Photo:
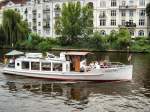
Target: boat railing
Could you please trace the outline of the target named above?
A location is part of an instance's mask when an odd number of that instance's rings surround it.
[[[108,62],[105,66],[109,68],[112,68],[123,67],[126,65],[120,62]]]
[[[87,66],[86,67],[87,70],[89,71],[93,69],[103,69],[114,68],[125,67],[125,64],[118,62],[106,62],[108,63],[98,64],[99,63],[95,64],[91,64]]]

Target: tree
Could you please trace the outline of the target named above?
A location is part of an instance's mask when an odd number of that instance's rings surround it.
[[[0,45],[4,45],[4,41],[5,37],[4,32],[2,26],[0,26]]]
[[[98,32],[94,32],[93,36],[90,38],[90,45],[88,46],[92,46],[92,48],[100,49],[103,50],[107,48],[107,43],[106,45],[107,41],[107,37],[105,36],[100,35],[100,33]]]
[[[88,5],[81,7],[81,6],[80,2],[69,2],[68,4],[64,3],[61,10],[61,15],[57,20],[55,24],[55,28],[56,34],[61,35],[60,40],[63,45],[70,45],[76,42],[81,38],[90,33],[92,33],[91,29],[93,26],[93,22],[91,22],[93,16],[92,15],[92,7],[91,7]]]
[[[149,17],[150,17],[150,3],[148,3],[146,7],[146,12]]]
[[[38,46],[38,50],[44,54],[46,51],[47,53],[49,49],[50,51],[51,47],[51,43],[50,45],[48,41],[43,41],[39,43]]]
[[[5,36],[6,36],[5,43],[8,45],[16,44],[17,41],[21,40],[26,39],[29,31],[27,23],[24,21],[22,19],[19,13],[13,10],[9,9],[7,11],[6,9],[3,13],[3,19],[2,26]]]
[[[114,48],[116,44],[116,41],[118,38],[117,34],[118,36],[118,32],[114,31],[113,32],[112,31],[108,37],[108,42],[111,48]]]
[[[131,40],[131,36],[128,30],[129,29],[122,28],[124,29],[120,29],[118,34],[117,35],[118,39],[117,40],[117,44],[118,48],[122,49],[126,49],[130,44]]]

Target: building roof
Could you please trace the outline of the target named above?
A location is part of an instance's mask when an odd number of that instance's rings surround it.
[[[4,0],[0,2],[0,10],[1,8],[1,7],[7,5],[7,3],[11,1],[12,2],[15,4],[25,4],[27,0]]]

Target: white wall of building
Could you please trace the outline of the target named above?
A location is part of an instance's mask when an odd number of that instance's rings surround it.
[[[146,6],[150,1],[150,0],[80,0],[81,4],[85,5],[90,2],[93,3],[94,9],[93,15],[94,15],[93,23],[94,25],[94,31],[98,31],[103,34],[105,33],[108,34],[112,31],[118,31],[121,25],[122,28],[123,26],[122,21],[126,21],[125,22],[133,20],[133,23],[136,24],[136,27],[129,27],[129,28],[134,35],[135,37],[140,36],[148,36],[150,33],[150,24],[148,20],[145,12],[140,15],[141,11],[143,10],[145,11]],[[41,35],[41,36],[48,37],[55,37],[55,31],[54,27],[55,21],[55,17],[59,15],[59,12],[56,12],[55,8],[58,6],[61,8],[62,4],[73,0],[28,0],[28,2],[27,3],[23,5],[19,4],[15,4],[11,2],[9,2],[5,7],[4,5],[3,9],[9,9],[7,8],[13,9],[17,9],[23,17],[25,19],[27,19],[28,24],[32,31]],[[105,20],[104,25],[100,25],[100,20]],[[116,21],[116,24],[112,25],[111,26],[111,21]],[[139,20],[145,21],[141,24],[143,25],[139,25]],[[117,14],[112,15],[110,14],[114,11]],[[123,12],[125,12],[125,16],[121,16]],[[24,12],[27,10],[27,13]],[[104,12],[104,15],[101,13]],[[110,5],[113,4],[114,6]]]

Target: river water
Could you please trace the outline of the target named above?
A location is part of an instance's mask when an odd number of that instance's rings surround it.
[[[4,75],[0,72],[0,112],[150,112],[150,54],[132,54],[132,59],[130,63],[134,65],[133,76],[133,80],[129,82],[107,82],[103,83],[85,82],[67,82],[51,81],[39,79],[23,77],[18,76]],[[127,58],[130,54],[122,53],[98,53],[93,57],[89,58],[95,59],[104,58],[108,58],[112,61],[117,61],[122,62],[128,64]],[[3,68],[1,64],[0,70]],[[1,54],[2,56],[2,51]]]

